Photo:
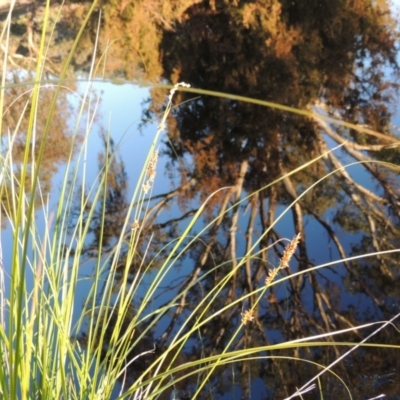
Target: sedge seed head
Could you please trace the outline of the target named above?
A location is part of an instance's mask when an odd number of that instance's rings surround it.
[[[301,237],[301,233],[298,233],[286,247],[283,253],[282,257],[280,261],[279,268],[280,269],[288,268],[289,266],[289,262],[295,252]]]
[[[245,311],[241,314],[242,318],[242,324],[245,325],[249,322],[251,322],[253,321],[255,317],[254,314],[254,310],[250,309]]]

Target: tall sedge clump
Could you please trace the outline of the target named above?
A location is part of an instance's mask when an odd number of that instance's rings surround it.
[[[35,73],[35,83],[29,88],[30,96],[16,126],[7,127],[13,133],[9,135],[9,145],[6,156],[7,162],[3,166],[2,176],[8,176],[8,180],[11,184],[6,197],[13,200],[3,209],[8,210],[7,218],[12,230],[12,259],[10,267],[10,294],[7,312],[7,325],[1,333],[3,350],[2,354],[8,359],[4,361],[0,379],[2,397],[14,399],[18,398],[25,399],[31,396],[34,375],[39,375],[39,363],[34,363],[38,353],[47,339],[40,330],[45,322],[40,308],[43,303],[40,292],[43,282],[43,268],[46,264],[45,254],[48,248],[47,237],[42,238],[36,236],[38,232],[34,217],[35,206],[38,194],[39,180],[38,176],[43,154],[44,144],[47,136],[49,124],[56,99],[52,104],[52,109],[48,111],[48,118],[44,129],[42,142],[36,152],[35,145],[37,116],[40,108],[40,95],[42,88],[40,84],[44,72],[45,52],[45,33],[50,29],[48,23],[49,1],[45,8],[45,19],[38,52]],[[20,124],[23,118],[28,119],[26,131],[24,154],[18,172],[13,164],[13,145],[15,138],[19,135]],[[13,4],[11,7],[4,28],[7,33],[0,38],[5,40],[7,50],[10,40],[10,30]],[[6,92],[5,78],[8,72],[8,51],[4,51],[2,100]],[[31,293],[27,276],[33,264],[37,265],[33,272],[34,289]]]
[[[63,187],[58,210],[54,212],[49,210],[49,200],[40,179],[46,144],[51,136],[51,126],[60,90],[75,48],[87,21],[97,2],[94,1],[82,25],[70,54],[55,84],[47,86],[42,83],[46,69],[47,38],[55,32],[49,18],[50,0],[44,3],[44,14],[40,44],[35,57],[37,63],[32,82],[23,81],[18,84],[26,89],[23,98],[26,103],[14,124],[2,128],[0,133],[9,132],[7,139],[2,141],[0,175],[1,221],[5,220],[11,236],[10,259],[6,266],[5,281],[7,290],[2,290],[2,323],[0,327],[0,345],[2,357],[0,371],[0,397],[5,399],[56,398],[78,398],[77,379],[86,376],[80,370],[81,354],[71,342],[73,300],[77,277],[78,263],[73,269],[68,258],[70,249],[65,242],[65,224],[68,218],[68,204],[70,200]],[[8,62],[11,58],[9,52],[12,4],[0,39],[5,50],[3,63],[0,102],[0,113],[4,116],[3,103],[6,95],[12,92],[5,81],[11,74]],[[23,158],[16,163],[14,157],[16,144],[22,145],[21,136],[24,137]],[[69,161],[65,181],[72,165],[72,149],[67,157]],[[50,101],[44,106],[43,93],[50,94]],[[21,67],[17,72],[22,79],[25,75]],[[87,379],[83,378],[79,387],[84,387]],[[38,129],[38,120],[46,122]],[[10,105],[18,99],[8,99]],[[22,128],[22,121],[26,122],[26,128]],[[73,135],[72,142],[76,139],[76,130]]]
[[[148,339],[158,320],[152,321],[147,306],[152,300],[165,272],[161,267],[144,296],[142,288],[147,285],[143,282],[151,262],[141,248],[143,231],[148,211],[148,200],[154,185],[159,154],[156,147],[159,138],[165,127],[165,121],[171,108],[172,95],[180,87],[187,84],[177,84],[171,89],[166,109],[149,150],[141,172],[128,203],[124,205],[121,217],[117,222],[116,242],[108,249],[103,248],[102,241],[98,242],[96,265],[93,272],[93,286],[83,307],[83,311],[75,329],[78,333],[78,342],[86,351],[84,364],[91,367],[94,371],[90,376],[90,380],[85,386],[91,398],[108,398],[120,384],[120,395],[128,396],[127,391],[132,390],[139,398],[143,398],[140,382],[132,382],[132,373],[138,374],[138,370],[145,369],[146,361],[145,356],[154,352],[154,343]],[[99,176],[96,189],[83,195],[79,207],[82,211],[77,226],[82,225],[82,238],[86,237],[88,228],[94,220],[100,239],[107,228],[107,221],[113,221],[108,210],[108,197],[110,181],[115,181],[115,174],[119,172],[116,163],[116,154],[113,148],[112,139],[105,140],[106,154]],[[78,265],[84,254],[78,255],[85,243],[80,239],[81,245],[73,253]]]

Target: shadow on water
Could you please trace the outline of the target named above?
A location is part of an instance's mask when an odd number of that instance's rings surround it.
[[[174,189],[148,199],[148,212],[140,223],[142,231],[137,253],[128,268],[132,284],[143,263],[150,264],[146,286],[169,253],[166,244],[180,235],[203,202],[218,189],[225,188],[212,196],[193,232],[209,226],[175,263],[146,309],[150,317],[137,326],[128,359],[136,359],[128,369],[126,386],[143,373],[164,351],[186,321],[185,332],[196,322],[186,320],[203,298],[243,261],[206,312],[216,316],[193,334],[172,364],[176,366],[223,352],[240,323],[243,311],[257,301],[255,295],[219,313],[225,306],[263,286],[269,271],[278,265],[289,239],[300,232],[301,241],[288,269],[282,270],[280,277],[289,279],[271,287],[256,307],[255,319],[244,327],[229,347],[235,350],[265,346],[334,331],[349,330],[339,335],[342,342],[359,342],[375,329],[356,329],[364,323],[387,320],[400,312],[400,284],[399,253],[389,252],[400,248],[399,140],[391,124],[398,79],[396,26],[388,11],[369,1],[251,1],[229,2],[219,1],[185,1],[173,8],[147,10],[145,1],[116,5],[113,1],[103,2],[101,43],[125,34],[120,43],[111,47],[107,72],[113,77],[154,76],[171,83],[188,82],[194,87],[264,100],[318,113],[310,118],[234,99],[180,92],[174,97],[175,106],[167,122],[167,134],[161,146],[162,161]],[[291,393],[348,350],[338,346],[315,346],[261,353],[262,358],[218,367],[201,398],[231,398],[233,392],[244,398],[282,399]],[[398,354],[391,349],[359,348],[332,369],[349,385],[353,398],[362,399],[385,393],[388,398],[399,398],[400,366]],[[110,184],[89,228],[93,241],[86,244],[86,258],[102,257],[111,251],[122,230],[129,203],[128,175],[115,145],[109,150],[115,157],[106,179]],[[201,372],[187,377],[160,398],[188,399],[205,375]],[[346,389],[333,373],[321,376],[324,399],[339,399],[346,395]],[[143,115],[153,120],[165,106],[166,90],[153,89]],[[398,331],[392,326],[375,336],[373,342],[398,345]],[[85,70],[87,49],[83,46],[76,51],[75,72]],[[327,116],[351,122],[370,131],[333,124],[322,117]],[[111,340],[115,315],[107,320],[104,356]],[[122,252],[115,286],[125,272],[128,247]],[[73,23],[60,36],[61,52],[72,34],[65,34]],[[78,16],[84,4],[68,8],[69,16]],[[286,174],[322,155],[326,154],[292,176]],[[138,305],[133,303],[126,324],[135,316]],[[80,344],[86,345],[87,332],[79,333]],[[296,274],[327,263],[327,267]],[[93,40],[89,33],[84,38],[89,46]],[[169,304],[180,293],[179,303]],[[97,254],[100,242],[105,254]],[[151,312],[162,309],[162,317]],[[296,360],[312,360],[317,365]],[[101,219],[104,205],[106,220]]]

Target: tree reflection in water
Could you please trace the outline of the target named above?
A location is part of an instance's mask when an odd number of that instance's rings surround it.
[[[131,264],[132,281],[143,259],[156,271],[171,250],[164,244],[182,234],[182,229],[212,193],[223,187],[208,200],[202,221],[209,226],[174,262],[167,289],[171,294],[153,301],[161,310],[177,293],[181,294],[153,330],[146,330],[154,316],[137,328],[137,336],[145,335],[146,340],[132,350],[132,357],[149,350],[156,344],[154,353],[145,355],[132,365],[129,375],[133,381],[164,350],[184,323],[186,333],[196,321],[188,318],[204,296],[235,271],[218,296],[208,306],[207,315],[216,315],[211,321],[198,328],[176,360],[170,361],[175,365],[222,353],[240,323],[242,302],[225,309],[228,304],[261,288],[269,269],[278,265],[287,242],[283,239],[299,233],[302,239],[288,269],[282,271],[281,277],[291,277],[270,288],[257,305],[254,321],[246,326],[230,345],[230,349],[254,348],[335,331],[352,329],[340,335],[340,341],[359,342],[373,330],[356,328],[366,322],[388,320],[399,312],[399,254],[391,251],[399,248],[400,191],[398,175],[399,141],[391,127],[390,101],[397,88],[395,79],[387,78],[387,66],[397,73],[394,22],[383,3],[330,1],[282,1],[229,2],[221,1],[191,3],[174,23],[173,29],[163,29],[160,44],[162,78],[174,83],[184,81],[195,87],[270,101],[319,114],[302,116],[265,107],[231,97],[198,96],[182,90],[175,99],[176,107],[168,121],[168,135],[163,148],[175,186],[171,192],[150,199],[147,213],[141,222],[142,235],[137,258]],[[318,365],[294,360],[303,359],[325,366],[341,356],[345,348],[337,346],[298,347],[258,354],[265,358],[238,363],[216,370],[210,387],[215,395],[231,391],[234,384],[241,387],[243,397],[252,397],[252,380],[262,379],[265,398],[285,398],[321,370]],[[350,385],[354,398],[372,397],[382,392],[394,397],[399,391],[399,358],[396,351],[364,347],[355,351],[332,370]],[[112,184],[108,192],[106,206],[120,211],[107,213],[107,233],[119,235],[127,204],[123,163],[117,159],[109,173]],[[324,398],[341,399],[348,392],[333,373],[321,377]],[[374,336],[374,342],[398,345],[398,333],[393,326]],[[165,95],[155,88],[147,115],[152,117],[163,108]],[[175,390],[192,389],[205,377],[201,374],[181,382]],[[181,209],[170,218],[158,219],[161,212],[176,203]],[[342,121],[350,121],[355,125],[333,124],[326,116]],[[336,260],[340,260],[310,273],[309,268]],[[248,296],[250,307],[255,304],[256,294]],[[338,151],[328,151],[336,145],[342,145]],[[360,162],[357,166],[345,167],[352,162]],[[338,339],[328,336],[326,343]],[[306,164],[294,174],[287,174]],[[96,250],[97,242],[88,246]]]

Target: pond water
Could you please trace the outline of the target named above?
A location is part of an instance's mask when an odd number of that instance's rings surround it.
[[[131,365],[127,382],[117,382],[113,397],[130,385],[171,342],[183,326],[187,333],[203,309],[195,310],[215,288],[221,287],[217,297],[207,300],[206,315],[213,317],[189,336],[175,363],[180,365],[231,350],[260,348],[257,358],[218,367],[198,398],[239,399],[284,399],[322,370],[304,360],[328,366],[349,349],[338,346],[301,347],[264,351],[265,346],[341,331],[340,341],[359,343],[378,327],[358,328],[366,324],[389,320],[400,313],[400,187],[399,172],[400,148],[396,58],[398,22],[384,11],[386,5],[364,0],[359,2],[281,1],[260,2],[187,1],[158,4],[103,2],[96,10],[77,49],[57,105],[40,175],[42,191],[49,196],[49,210],[56,211],[67,166],[80,166],[86,194],[96,182],[108,156],[114,157],[107,174],[108,186],[103,203],[95,204],[89,232],[82,249],[81,279],[75,293],[73,322],[78,323],[93,283],[93,272],[99,259],[104,260],[103,279],[121,264],[126,266],[132,282],[141,275],[132,305],[133,315],[143,302],[138,332],[146,332],[146,338],[131,351],[132,358],[155,347],[156,355],[148,354]],[[354,351],[332,369],[346,382],[353,398],[365,399],[384,394],[390,399],[400,398],[400,350],[364,347]],[[188,82],[193,88],[176,91],[165,127],[156,146],[159,151],[155,180],[141,208],[135,204],[141,236],[129,265],[129,245],[120,251],[118,260],[108,259],[124,234],[128,241],[135,233],[124,225],[146,160],[152,148],[172,84]],[[9,68],[8,84],[30,79],[44,10],[32,5],[12,21],[10,57],[17,65]],[[90,3],[66,4],[47,56],[48,91],[43,89],[43,107],[49,104],[52,87]],[[27,87],[9,86],[9,108],[3,119],[3,141],[7,147],[6,129],[14,130],[24,102],[20,101]],[[162,394],[160,398],[190,398],[206,375],[201,372],[186,378]],[[333,373],[321,376],[323,399],[345,398],[347,389]],[[280,269],[273,285],[263,292],[268,275],[278,267],[290,242],[298,235],[299,241],[287,267]],[[370,341],[399,346],[397,319]],[[8,223],[2,223],[3,265],[11,265],[12,232]],[[98,17],[101,22],[98,46],[99,71],[88,81]],[[28,122],[22,121],[15,147],[15,163],[21,162]],[[166,259],[168,270],[150,297],[146,297]],[[80,138],[72,161],[67,165],[74,129]],[[82,96],[89,87],[92,94],[77,125]],[[70,334],[85,346],[85,325]],[[236,332],[249,309],[254,309],[253,319]],[[174,254],[184,254],[168,259],[176,240],[184,236]],[[46,219],[39,207],[36,216],[40,230]],[[116,272],[114,289],[117,294],[123,272]],[[318,390],[306,394],[303,398],[321,398]],[[45,115],[37,120],[38,132],[45,126]],[[78,224],[72,215],[70,230]],[[79,158],[82,143],[85,159]],[[338,339],[328,336],[324,342]]]

